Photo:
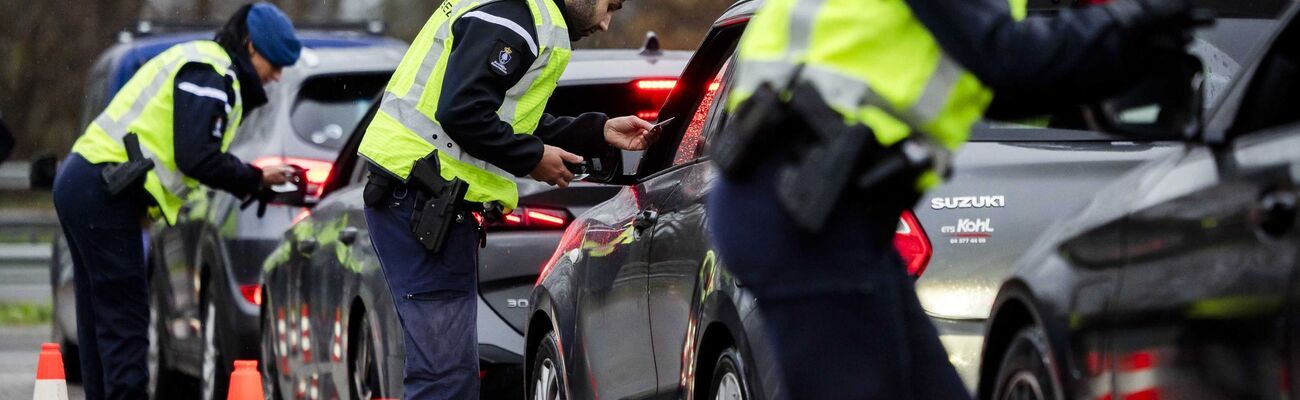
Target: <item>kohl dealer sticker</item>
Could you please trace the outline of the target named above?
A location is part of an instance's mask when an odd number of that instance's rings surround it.
[[[948,236],[949,244],[984,244],[988,242],[995,230],[991,225],[991,218],[963,218],[958,220],[955,225],[944,226],[940,228],[940,232]]]

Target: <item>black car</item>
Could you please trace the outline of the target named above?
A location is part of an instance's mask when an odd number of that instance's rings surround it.
[[[256,359],[259,355],[258,340],[261,264],[298,213],[302,212],[302,204],[277,204],[269,206],[264,216],[258,217],[256,207],[242,208],[240,200],[228,193],[201,187],[187,198],[174,227],[158,220],[146,234],[150,269],[150,391],[159,396],[183,393],[194,379],[173,379],[180,377],[198,378],[201,399],[223,398],[234,359]],[[305,48],[298,64],[284,69],[281,81],[267,86],[268,104],[248,114],[228,152],[256,165],[295,164],[307,169],[307,203],[316,200],[331,169],[330,163],[386,83],[407,47],[402,41],[345,27],[346,29],[304,29],[301,33]],[[161,26],[151,26],[149,35],[124,37],[124,41],[105,52],[92,71],[84,115],[92,118],[139,66],[160,52],[180,42],[210,38],[212,33],[199,31],[165,32]],[[61,236],[54,246],[52,273],[56,307],[55,336],[67,344],[76,346],[76,331],[71,262]],[[64,354],[75,361],[76,347],[69,347]]]
[[[1261,47],[1202,126],[1194,114],[1190,130],[1153,129],[1147,123],[1117,122],[1121,129],[1184,138],[1174,152],[1147,163],[1099,190],[1083,210],[1049,230],[1017,264],[1016,272],[1001,285],[987,328],[978,394],[984,399],[1286,399],[1300,396],[1300,360],[1295,352],[1300,341],[1297,288],[1300,245],[1296,207],[1300,189],[1300,116],[1293,108],[1300,97],[1300,78],[1294,67],[1300,59],[1300,25],[1293,3],[1278,2],[1277,10],[1287,9],[1277,29],[1258,38]]]
[[[367,232],[362,201],[367,165],[355,152],[365,131],[355,131],[337,158],[322,201],[292,227],[265,263],[262,321],[263,379],[272,398],[297,398],[315,393],[322,398],[363,399],[401,397],[404,362],[404,341],[392,299]],[[483,398],[518,398],[522,396],[523,334],[529,306],[529,292],[572,217],[613,196],[619,187],[578,182],[562,190],[525,178],[516,179],[520,192],[520,207],[498,224],[489,225],[486,246],[480,253],[477,321]],[[576,50],[546,110],[553,115],[574,115],[596,110],[612,115],[639,115],[652,121],[691,53],[659,50],[653,37],[643,50]]]
[[[766,347],[762,323],[755,300],[717,259],[705,230],[707,188],[716,173],[702,151],[726,123],[725,104],[736,42],[759,1],[740,1],[717,20],[661,112],[661,118],[677,117],[664,131],[663,139],[648,150],[635,173],[611,181],[625,186],[618,196],[574,220],[533,293],[527,340],[530,395],[537,399],[574,398],[733,398],[767,398],[774,392],[771,383],[777,381]],[[995,295],[995,284],[1010,274],[1011,265],[1049,225],[1083,204],[1095,190],[1142,163],[1177,151],[1180,144],[1170,136],[1123,137],[1102,133],[1103,126],[1085,123],[1097,110],[1066,110],[1038,124],[983,121],[972,133],[971,142],[956,154],[954,178],[932,191],[922,203],[902,216],[894,241],[916,282],[919,298],[938,327],[951,360],[972,390],[977,383],[984,319]],[[1217,97],[1255,42],[1243,33],[1259,31],[1259,23],[1224,14],[1234,32],[1203,32],[1193,51],[1212,61],[1204,78],[1206,97]],[[1034,14],[1070,5],[1045,0],[1029,2]],[[1125,114],[1136,118],[1163,115],[1157,109]],[[1115,100],[1142,102],[1140,91]]]

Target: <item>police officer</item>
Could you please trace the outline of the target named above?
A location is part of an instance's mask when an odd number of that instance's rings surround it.
[[[1104,6],[1064,11],[1052,18],[1025,18],[1025,0],[1005,0],[770,0],[756,13],[739,45],[737,73],[728,106],[734,117],[711,152],[723,172],[709,198],[710,228],[722,259],[758,299],[783,381],[781,398],[820,399],[969,399],[915,293],[912,283],[891,244],[899,215],[945,175],[948,155],[967,139],[971,125],[983,116],[1024,117],[1116,93],[1146,72],[1179,67],[1187,30],[1192,21],[1188,0],[1116,0]]]
[[[477,253],[483,234],[470,212],[517,208],[518,194],[514,178],[524,176],[563,187],[574,177],[567,165],[617,149],[640,150],[653,140],[650,123],[633,116],[612,118],[593,112],[574,117],[555,117],[542,113],[571,55],[570,42],[609,28],[612,13],[621,8],[624,0],[446,0],[433,15],[411,47],[389,83],[380,108],[363,137],[358,153],[371,162],[365,213],[372,240],[393,297],[405,337],[405,399],[477,399],[479,362],[476,333]],[[412,226],[446,226],[441,237],[413,233]],[[429,167],[440,182],[430,186],[420,174]],[[439,214],[437,204],[451,203],[451,214]]]
[[[294,169],[283,165],[260,169],[225,153],[243,117],[268,101],[262,85],[278,79],[282,67],[295,64],[301,48],[288,17],[267,2],[242,6],[213,41],[193,41],[172,47],[143,65],[75,143],[54,183],[54,201],[74,264],[80,361],[87,399],[139,399],[147,397],[146,347],[149,316],[147,273],[141,224],[151,216],[159,216],[173,224],[187,193],[200,183],[241,196],[252,196],[268,186],[284,183]]]

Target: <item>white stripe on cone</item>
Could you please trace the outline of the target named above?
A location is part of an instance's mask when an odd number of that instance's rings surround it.
[[[35,381],[35,387],[33,396],[33,400],[68,400],[66,381],[61,379],[39,379]]]

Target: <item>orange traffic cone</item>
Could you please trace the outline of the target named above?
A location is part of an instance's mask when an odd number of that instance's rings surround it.
[[[261,378],[258,368],[258,361],[254,360],[238,360],[233,363],[235,368],[231,375],[228,393],[227,400],[265,400]]]
[[[55,343],[44,343],[39,355],[33,400],[68,400],[66,379],[59,345]]]

